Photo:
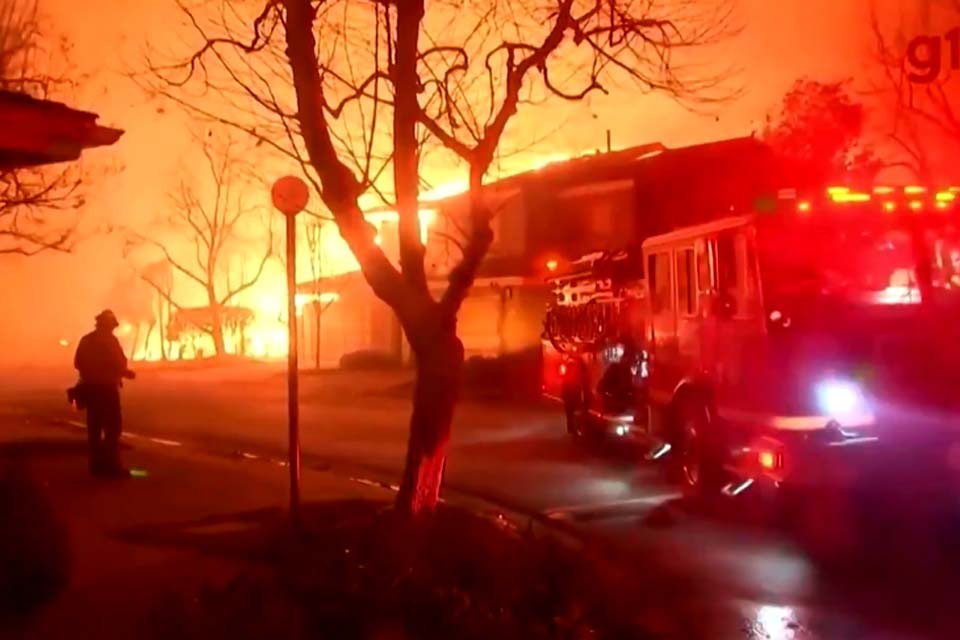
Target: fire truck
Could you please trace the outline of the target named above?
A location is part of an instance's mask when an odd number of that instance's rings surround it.
[[[960,470],[960,449],[955,444],[960,426],[960,291],[960,188],[833,187],[807,194],[787,189],[746,209],[730,211],[711,221],[646,238],[636,256],[626,252],[618,260],[629,268],[611,270],[612,256],[582,262],[580,271],[553,278],[556,297],[545,322],[544,392],[563,401],[570,433],[611,433],[648,442],[652,458],[664,459],[677,481],[694,490],[738,492],[755,483],[829,483],[849,473],[851,460],[886,446],[915,459]],[[633,371],[629,394],[614,384],[614,401],[602,387],[605,374],[615,365]]]

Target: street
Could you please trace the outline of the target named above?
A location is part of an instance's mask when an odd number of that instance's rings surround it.
[[[897,606],[889,606],[889,595],[855,583],[847,584],[818,564],[791,536],[755,522],[752,496],[725,507],[723,516],[687,505],[676,489],[663,481],[661,470],[625,450],[586,450],[567,438],[557,409],[463,402],[457,413],[446,472],[446,493],[483,499],[508,511],[551,521],[609,545],[629,559],[636,550],[638,563],[652,548],[659,562],[721,595],[709,605],[736,619],[743,637],[779,639],[850,637],[889,638],[929,637],[907,634]],[[145,437],[162,446],[194,448],[249,457],[284,459],[287,445],[285,380],[282,365],[247,364],[207,370],[145,368],[124,390],[124,428],[131,443]],[[408,407],[401,374],[384,372],[304,372],[300,380],[303,464],[388,484],[398,481],[404,458]],[[22,370],[6,376],[0,403],[32,416],[39,426],[53,419],[78,424],[84,418],[67,404],[64,391],[73,381],[69,374]],[[939,630],[949,635],[951,621],[935,619],[929,611],[921,615],[929,633]],[[922,599],[936,612],[936,581],[928,576]]]

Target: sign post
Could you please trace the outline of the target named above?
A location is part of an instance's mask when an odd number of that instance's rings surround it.
[[[273,205],[285,216],[286,242],[287,311],[288,315],[288,427],[289,439],[288,462],[290,478],[290,509],[293,520],[298,523],[300,519],[300,481],[301,477],[300,460],[298,374],[298,340],[296,305],[296,217],[307,205],[309,198],[309,190],[304,181],[296,176],[285,176],[274,183],[271,192]]]

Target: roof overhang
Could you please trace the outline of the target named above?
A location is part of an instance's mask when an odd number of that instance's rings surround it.
[[[0,114],[4,123],[0,130],[0,169],[8,169],[44,165],[77,160],[85,149],[112,145],[122,136],[123,130],[97,125],[97,114],[70,108],[60,103],[38,99],[19,93],[0,91]]]

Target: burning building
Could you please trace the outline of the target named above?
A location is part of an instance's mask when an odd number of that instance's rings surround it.
[[[559,161],[485,185],[485,200],[497,212],[493,221],[494,241],[459,316],[458,330],[468,356],[497,357],[538,350],[544,310],[549,294],[545,278],[571,260],[592,250],[636,247],[648,236],[721,214],[730,206],[753,199],[776,186],[778,171],[771,149],[754,138],[742,138],[672,149],[657,143]],[[358,271],[353,270],[299,284],[302,362],[329,366],[350,352],[375,351],[405,363],[411,355],[391,310],[374,296]],[[422,203],[428,277],[438,293],[444,288],[449,270],[456,264],[468,214],[467,193]],[[396,259],[396,222],[381,210],[380,239],[389,257]]]

